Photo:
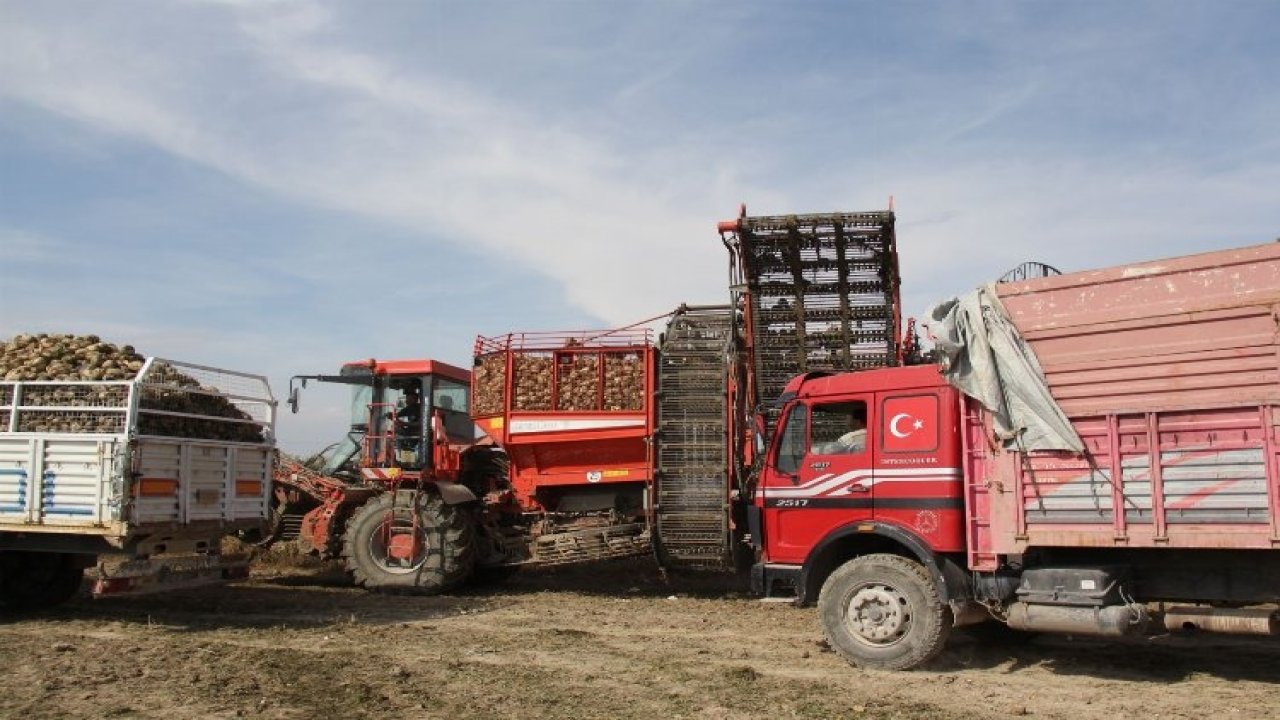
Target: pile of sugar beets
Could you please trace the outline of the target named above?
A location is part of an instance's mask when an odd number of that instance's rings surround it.
[[[556,377],[557,397],[555,411],[640,410],[644,407],[645,373],[641,358],[633,353],[584,352],[578,353],[563,353],[556,362],[549,356],[516,354],[513,363],[514,376],[512,409],[524,411],[552,411],[552,374]],[[476,412],[481,415],[499,413],[503,410],[506,363],[505,355],[494,354],[477,358],[473,372]],[[604,359],[603,379],[601,375],[600,361],[602,354]]]
[[[15,382],[43,381],[62,384],[23,385],[21,406],[41,408],[19,411],[17,432],[117,433],[124,430],[125,415],[121,412],[104,409],[125,407],[129,389],[125,382],[135,380],[146,359],[131,346],[105,342],[95,335],[45,334],[20,334],[0,343],[0,406],[12,404]],[[139,434],[262,443],[263,437],[260,425],[214,419],[247,420],[253,419],[225,398],[167,364],[157,363],[151,368],[141,392]],[[203,416],[183,417],[145,412],[149,410]],[[85,381],[117,382],[122,384],[72,384]]]

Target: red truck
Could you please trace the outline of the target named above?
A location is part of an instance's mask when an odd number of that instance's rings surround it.
[[[789,584],[802,604],[816,601],[830,644],[857,665],[901,669],[917,666],[940,651],[953,625],[991,619],[1020,630],[1115,636],[1145,632],[1159,616],[1165,628],[1276,635],[1280,592],[1280,343],[1280,243],[991,286],[970,304],[962,321],[995,326],[971,335],[944,364],[793,378],[781,396],[780,420],[751,501],[748,532],[761,557],[753,576],[761,591]],[[1077,449],[1040,449],[1034,423],[1008,422],[1009,409],[1034,405],[1018,388],[1002,387],[989,407],[949,383],[990,357],[1002,331],[1014,352],[1039,364],[1048,393]],[[851,449],[838,442],[852,424],[866,426],[864,441]]]

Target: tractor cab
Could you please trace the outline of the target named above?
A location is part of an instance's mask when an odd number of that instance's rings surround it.
[[[350,425],[345,437],[306,463],[311,469],[327,475],[359,475],[365,468],[399,468],[405,471],[447,471],[455,469],[458,450],[475,443],[476,431],[470,416],[470,373],[460,368],[432,360],[377,360],[372,359],[344,364],[338,375],[295,376],[291,379],[289,400],[292,411],[297,412],[299,391],[310,381],[350,385]]]

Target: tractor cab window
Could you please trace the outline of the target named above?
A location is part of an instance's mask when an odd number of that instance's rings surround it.
[[[423,395],[421,382],[416,379],[412,381],[401,381],[391,385],[385,394],[384,401],[387,405],[395,408],[397,422],[412,427],[420,427],[424,416]]]
[[[369,406],[373,399],[373,386],[357,385],[352,387],[352,394],[350,408],[351,426],[353,430],[357,428],[363,430],[367,429],[367,424],[369,420]]]
[[[360,449],[362,434],[351,432],[341,440],[326,448],[307,462],[307,466],[326,475],[336,475],[350,469],[347,464],[355,458]]]
[[[394,408],[394,415],[395,456],[398,464],[404,467],[421,467],[426,461],[426,445],[424,438],[428,412],[424,404],[423,379],[416,377],[391,380],[384,393],[383,401],[388,408]]]
[[[395,417],[396,434],[402,436],[421,436],[425,426],[424,420],[429,414],[425,403],[423,387],[424,383],[420,378],[395,379],[388,383],[383,392],[380,406],[384,417]]]
[[[467,385],[443,378],[435,377],[432,402],[434,408],[446,411],[451,411],[465,413],[469,413],[469,389]]]
[[[468,385],[436,376],[432,394],[434,408],[439,411],[443,419],[446,433],[452,442],[466,443],[474,441],[476,434],[476,429],[469,413],[469,397],[470,389]]]
[[[353,470],[352,462],[358,454],[368,429],[369,415],[369,406],[373,397],[373,387],[369,385],[353,385],[349,407],[350,425],[346,436],[336,443],[326,448],[308,462],[308,466],[324,474],[333,475]]]

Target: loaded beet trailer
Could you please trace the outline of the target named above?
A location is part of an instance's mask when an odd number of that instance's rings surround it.
[[[894,669],[915,667],[939,652],[953,626],[994,619],[1018,630],[1116,636],[1145,633],[1156,627],[1263,635],[1276,635],[1280,582],[1280,347],[1280,243],[989,286],[933,309],[929,322],[941,363],[833,375],[809,374],[792,379],[782,395],[779,422],[748,510],[749,533],[760,555],[752,577],[760,590],[792,585],[802,603],[816,601],[831,646],[855,664]]]
[[[510,470],[489,489],[476,488],[484,506],[488,534],[502,537],[508,563],[551,565],[641,554],[650,550],[650,533],[646,518],[647,494],[652,478],[655,350],[647,329],[617,329],[596,331],[515,333],[476,339],[472,383],[472,418],[486,437],[505,451]]]
[[[94,594],[129,594],[215,582],[247,574],[247,557],[223,557],[219,546],[222,537],[240,532],[261,532],[266,524],[274,463],[274,402],[265,377],[152,358],[138,361],[139,369],[127,379],[88,381],[0,381],[0,610],[35,610],[68,600],[79,589],[85,568],[99,564]]]

